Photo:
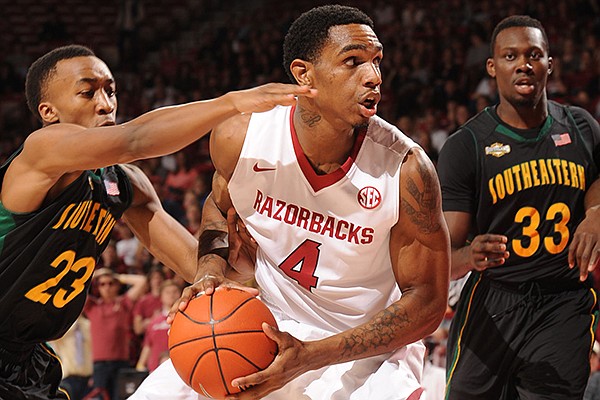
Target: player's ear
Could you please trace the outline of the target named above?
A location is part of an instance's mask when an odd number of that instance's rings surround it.
[[[495,65],[492,57],[488,58],[486,64],[486,68],[487,72],[490,77],[495,78],[496,76]]]
[[[38,105],[38,111],[43,122],[45,126],[46,125],[58,122],[59,119],[58,114],[54,106],[50,103],[46,102],[43,102]]]
[[[295,78],[298,84],[303,85],[312,86],[311,74],[312,67],[312,63],[302,60],[298,59],[294,59],[290,65],[290,70],[292,74]]]
[[[552,57],[548,57],[548,75],[550,75],[552,73],[553,69],[553,59]]]

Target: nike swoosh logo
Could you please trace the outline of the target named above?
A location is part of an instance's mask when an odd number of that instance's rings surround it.
[[[258,162],[254,164],[253,169],[254,172],[259,172],[272,171],[276,169],[277,168],[271,167],[259,167]]]

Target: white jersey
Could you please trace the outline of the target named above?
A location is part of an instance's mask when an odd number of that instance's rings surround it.
[[[276,313],[280,312],[293,320],[336,333],[366,322],[401,296],[392,271],[389,250],[390,229],[398,220],[400,200],[400,167],[408,150],[417,145],[396,128],[378,117],[371,118],[366,132],[360,134],[351,155],[341,168],[327,175],[317,175],[302,152],[293,127],[291,107],[277,107],[270,111],[252,115],[239,160],[229,183],[229,191],[235,208],[259,246],[256,264],[256,279],[261,289],[261,297]]]
[[[371,119],[367,130],[359,136],[351,156],[339,170],[323,176],[316,175],[300,148],[292,123],[293,107],[278,107],[270,111],[252,115],[240,157],[229,183],[229,191],[236,210],[259,245],[255,275],[261,289],[261,298],[273,312],[280,329],[301,340],[318,340],[366,322],[401,296],[392,271],[389,250],[390,229],[398,221],[400,202],[400,166],[407,152],[416,145],[396,128],[376,116]],[[333,365],[306,372],[267,396],[265,400],[423,400],[421,384],[425,347],[418,341],[394,352]],[[170,362],[165,362],[146,379],[130,400],[197,400],[206,398],[190,390],[178,376]]]

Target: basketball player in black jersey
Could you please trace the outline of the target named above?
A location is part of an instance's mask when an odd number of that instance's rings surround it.
[[[313,95],[312,91],[296,85],[270,84],[249,90],[229,93],[215,99],[152,111],[119,126],[114,126],[117,106],[115,81],[108,67],[86,47],[72,45],[53,50],[36,61],[29,69],[26,82],[27,101],[32,111],[41,119],[43,127],[29,135],[23,145],[0,169],[0,399],[67,399],[67,394],[59,388],[61,373],[59,362],[45,342],[62,336],[81,312],[98,257],[105,248],[116,221],[122,217],[152,254],[188,281],[195,282],[197,242],[189,232],[165,212],[149,180],[136,166],[118,164],[174,152],[203,136],[216,124],[241,112],[266,111],[278,104],[293,104],[295,95]]]
[[[547,36],[540,22],[527,16],[512,16],[501,21],[493,32],[487,70],[491,77],[496,79],[500,100],[497,106],[487,108],[469,121],[450,137],[441,152],[438,167],[442,187],[444,213],[450,229],[452,244],[452,275],[455,279],[471,272],[460,298],[450,331],[447,364],[447,399],[467,400],[474,399],[582,399],[589,371],[589,356],[594,339],[596,315],[596,294],[587,281],[588,274],[598,263],[600,248],[600,185],[598,181],[598,168],[600,164],[600,127],[588,112],[580,108],[561,105],[547,99],[546,86],[552,67]]]

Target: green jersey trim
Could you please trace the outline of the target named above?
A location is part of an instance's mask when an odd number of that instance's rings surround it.
[[[4,244],[5,238],[8,234],[8,233],[12,231],[16,225],[12,213],[7,210],[0,201],[0,254],[2,253]]]

